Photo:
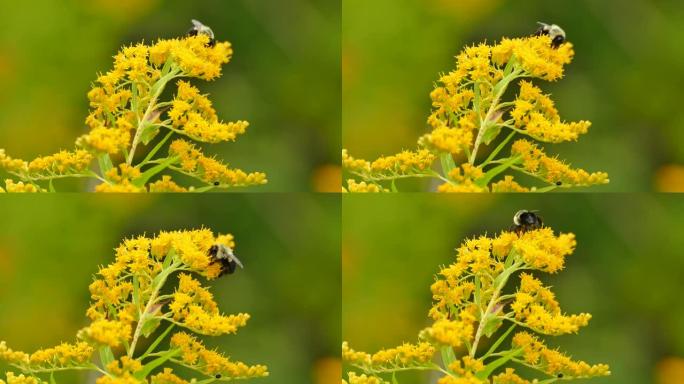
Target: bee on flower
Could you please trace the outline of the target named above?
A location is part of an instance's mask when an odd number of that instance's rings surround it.
[[[563,29],[557,25],[540,23],[540,28],[531,36],[516,38],[504,38],[494,45],[482,44],[466,47],[456,58],[456,68],[440,77],[435,88],[431,93],[432,111],[427,120],[430,131],[418,139],[416,149],[370,161],[353,157],[345,148],[342,152],[343,169],[350,175],[345,192],[398,192],[397,183],[404,179],[417,178],[435,179],[437,192],[545,192],[560,188],[584,187],[609,183],[608,175],[604,172],[589,172],[572,166],[550,154],[537,143],[545,143],[547,148],[551,148],[553,144],[576,141],[589,130],[591,123],[585,120],[569,122],[562,119],[550,96],[531,80],[558,81],[563,77],[565,68],[573,59],[575,52]],[[508,101],[505,96],[510,88],[518,88],[517,96]],[[527,186],[515,179],[514,173],[534,182]]]
[[[565,314],[550,288],[544,285],[537,275],[541,273],[557,273],[564,268],[566,258],[574,252],[576,241],[573,233],[555,233],[551,227],[541,225],[541,220],[532,211],[522,210],[513,215],[516,227],[494,236],[485,235],[466,240],[457,249],[454,262],[440,269],[431,288],[433,303],[427,314],[432,323],[419,332],[416,342],[381,350],[373,354],[353,349],[346,340],[342,345],[342,359],[353,368],[347,372],[347,383],[396,383],[401,372],[411,370],[432,371],[439,377],[438,384],[476,383],[489,384],[520,383],[550,383],[559,380],[585,379],[611,375],[607,364],[591,364],[573,359],[556,349],[547,347],[540,335],[549,337],[578,333],[580,329],[588,325],[591,315],[587,313]],[[517,367],[526,368],[518,372]]]
[[[230,43],[217,41],[212,29],[193,19],[193,27],[183,38],[161,39],[150,45],[141,43],[122,48],[114,57],[113,68],[98,77],[88,95],[91,111],[84,121],[90,131],[76,139],[74,150],[60,152],[28,161],[12,158],[0,148],[0,167],[13,177],[4,183],[6,192],[51,192],[56,190],[55,184],[66,178],[87,178],[97,182],[95,192],[202,192],[212,190],[267,184],[266,174],[259,172],[246,172],[204,153],[193,142],[214,144],[235,141],[246,132],[249,123],[241,120],[230,122],[221,121],[209,98],[187,80],[194,78],[211,82],[221,76],[222,66],[230,61],[234,52]],[[195,181],[185,187],[172,179],[172,173]],[[176,92],[170,100],[163,100],[164,91],[175,86]]]
[[[200,380],[227,381],[251,379],[269,376],[265,365],[251,365],[232,359],[217,351],[208,348],[192,334],[215,336],[237,333],[238,329],[246,326],[251,315],[244,313],[226,315],[221,312],[210,291],[194,275],[214,280],[224,274],[223,258],[217,260],[217,253],[229,251],[227,262],[238,263],[232,252],[236,242],[231,234],[216,236],[207,229],[189,231],[161,232],[153,237],[142,236],[125,240],[116,250],[115,260],[107,266],[101,268],[90,285],[91,303],[85,314],[92,322],[77,333],[75,343],[63,343],[54,347],[39,350],[30,354],[10,349],[4,341],[0,341],[0,360],[5,361],[21,373],[17,376],[12,372],[7,373],[7,383],[43,383],[56,372],[71,370],[89,370],[100,374],[96,384],[143,383],[188,383]],[[186,367],[195,373],[188,380],[167,365]],[[172,293],[164,293],[172,276],[178,276],[178,282]],[[151,347],[140,348],[140,341],[147,338]],[[161,366],[163,371],[152,375],[152,370]],[[184,329],[174,332],[175,327]]]

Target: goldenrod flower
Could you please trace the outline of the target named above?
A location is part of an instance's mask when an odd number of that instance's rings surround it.
[[[196,339],[186,333],[175,333],[171,339],[171,346],[180,349],[181,353],[182,361],[186,364],[208,375],[215,376],[225,379],[242,379],[260,377],[265,377],[269,375],[267,367],[260,365],[249,366],[241,362],[234,362],[217,352],[206,349],[204,345]]]
[[[358,375],[353,372],[349,372],[348,377],[349,381],[342,380],[342,384],[389,384],[389,382],[385,381],[378,377],[374,376],[369,376],[365,374]]]
[[[178,139],[172,143],[169,149],[169,155],[179,157],[180,172],[193,176],[213,185],[220,186],[244,186],[266,184],[267,182],[265,174],[259,172],[247,173],[239,169],[233,169],[213,158],[207,157],[199,150],[195,146],[184,140]]]
[[[565,379],[586,378],[609,375],[610,371],[608,366],[604,364],[591,365],[581,361],[574,361],[557,350],[548,348],[536,337],[526,332],[520,332],[515,334],[512,341],[513,347],[522,349],[523,358],[527,364],[539,369],[552,376]]]
[[[115,348],[130,340],[131,338],[132,329],[130,325],[119,321],[112,321],[104,319],[94,321],[91,325],[79,331],[79,338],[98,344],[105,345]]]
[[[551,98],[525,78],[537,78],[553,82],[563,76],[564,66],[570,63],[574,54],[572,43],[566,42],[557,47],[552,46],[550,36],[533,36],[513,39],[504,38],[496,45],[481,44],[465,48],[456,58],[456,68],[440,77],[436,88],[430,93],[433,109],[426,122],[432,130],[418,139],[418,149],[371,161],[353,158],[345,149],[342,153],[342,168],[361,179],[346,190],[350,192],[366,192],[386,189],[382,183],[391,183],[391,191],[397,191],[396,181],[406,178],[433,178],[440,181],[436,192],[545,192],[561,187],[565,188],[608,183],[608,175],[602,172],[590,173],[580,170],[572,170],[561,161],[536,152],[524,152],[521,147],[525,140],[518,140],[513,146],[510,157],[504,157],[503,150],[517,134],[543,142],[554,143],[577,140],[580,135],[587,133],[591,123],[587,121],[567,122],[562,120]],[[536,177],[544,185],[528,187],[513,181],[513,176],[503,173],[513,171]],[[517,98],[511,101],[502,100],[508,88],[517,83],[520,89]],[[486,158],[481,157],[482,147],[491,145],[492,149]],[[478,170],[479,174],[469,174],[465,166]],[[439,167],[434,166],[439,158]],[[505,132],[504,138],[498,139]]]

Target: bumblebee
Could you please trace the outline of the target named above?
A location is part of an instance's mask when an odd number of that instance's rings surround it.
[[[221,270],[218,277],[220,277],[226,274],[233,274],[238,266],[241,268],[244,268],[242,263],[240,261],[234,254],[231,248],[223,244],[218,243],[210,247],[209,251],[209,255],[212,259],[212,263],[221,263]]]
[[[537,23],[541,26],[537,30],[534,35],[536,36],[540,36],[544,35],[549,36],[553,39],[551,44],[554,49],[556,49],[566,41],[566,34],[564,30],[560,27],[558,25],[552,24],[551,25],[540,22]]]
[[[193,27],[187,32],[187,36],[196,36],[200,34],[206,34],[210,39],[208,46],[213,47],[216,43],[215,36],[213,30],[199,21],[194,19],[191,20]]]
[[[519,234],[533,230],[540,229],[543,225],[542,219],[532,211],[520,210],[514,216],[513,221],[514,225],[512,226],[511,230]]]

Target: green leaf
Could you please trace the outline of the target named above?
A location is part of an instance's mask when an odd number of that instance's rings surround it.
[[[533,192],[542,193],[549,192],[556,189],[558,187],[555,185],[550,185],[545,187],[539,188],[538,188]]]
[[[501,132],[502,126],[498,124],[494,124],[484,123],[488,125],[485,127],[485,131],[483,135],[483,140],[484,144],[489,145],[499,134]]]
[[[133,278],[133,303],[138,309],[140,306],[139,302],[140,298],[140,293],[138,277],[134,275]]]
[[[110,347],[108,346],[104,346],[99,348],[99,352],[100,360],[103,366],[106,366],[115,360],[114,357],[113,353]]]
[[[50,179],[49,182],[48,188],[49,192],[53,193],[56,192],[53,184],[53,179]]]
[[[516,132],[512,131],[491,153],[482,165],[487,164],[492,161],[511,139],[515,136]]]
[[[56,382],[54,376],[54,372],[51,372],[50,377],[50,384],[56,384]]]
[[[454,351],[452,347],[450,346],[445,346],[440,349],[442,360],[444,367],[448,368],[456,359]]]
[[[134,375],[137,379],[143,379],[147,377],[152,371],[163,364],[167,361],[180,353],[180,349],[174,349],[167,351],[159,357],[155,359],[144,365],[142,370],[138,372]]]
[[[154,148],[150,151],[142,162],[142,164],[144,164],[151,160],[154,156],[168,140],[173,134],[174,133],[173,131],[169,131],[169,133],[161,140],[157,144]]]
[[[508,159],[507,161],[491,169],[484,174],[484,176],[476,181],[476,184],[481,187],[486,187],[494,177],[495,177],[520,161],[520,157],[516,156]]]
[[[503,321],[501,318],[494,316],[496,317],[489,318],[485,324],[483,330],[486,337],[489,338],[498,330],[501,325],[502,325]]]
[[[176,325],[172,323],[163,333],[159,335],[143,354],[141,357],[141,359],[148,355],[148,354],[153,353],[156,348],[171,331],[175,326]]]
[[[398,382],[396,378],[396,372],[393,372],[392,377],[392,383],[394,384],[398,384]]]
[[[481,284],[479,277],[475,276],[475,280],[474,281],[475,285],[474,298],[476,304],[479,304],[480,300],[480,296]]]
[[[107,172],[113,168],[113,165],[110,157],[109,154],[102,154],[98,156],[98,162],[101,172],[102,175],[104,176]]]
[[[442,153],[440,156],[441,164],[444,176],[448,176],[451,171],[456,167],[453,157],[451,153]]]
[[[155,124],[143,123],[144,124],[141,130],[140,137],[140,141],[145,145],[149,144],[156,136],[159,132],[159,126]]]
[[[512,324],[506,332],[501,335],[485,354],[485,357],[490,355],[490,354],[495,352],[496,350],[512,331],[516,328],[516,324]]]
[[[151,178],[162,171],[178,161],[178,157],[170,157],[161,163],[154,166],[143,172],[141,176],[133,180],[133,184],[138,187],[143,187],[149,180]]]
[[[522,349],[514,349],[509,351],[501,357],[486,365],[484,369],[476,374],[476,377],[483,380],[489,377],[496,369],[500,367],[513,358],[522,352]]]
[[[158,317],[152,317],[148,319],[147,319],[141,328],[141,332],[144,337],[146,338],[150,336],[159,326],[161,323],[161,319]],[[161,305],[160,308],[158,309],[161,309]]]
[[[396,182],[395,184],[396,180],[394,178],[391,183],[391,191],[395,193],[399,192],[398,191],[397,187],[396,186]]]

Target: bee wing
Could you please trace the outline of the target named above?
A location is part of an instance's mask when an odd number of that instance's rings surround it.
[[[244,269],[244,267],[240,260],[233,254],[231,254],[231,257],[234,262],[242,269]]]
[[[199,21],[195,19],[192,19],[191,21],[194,27],[198,29],[205,27],[205,25]]]

